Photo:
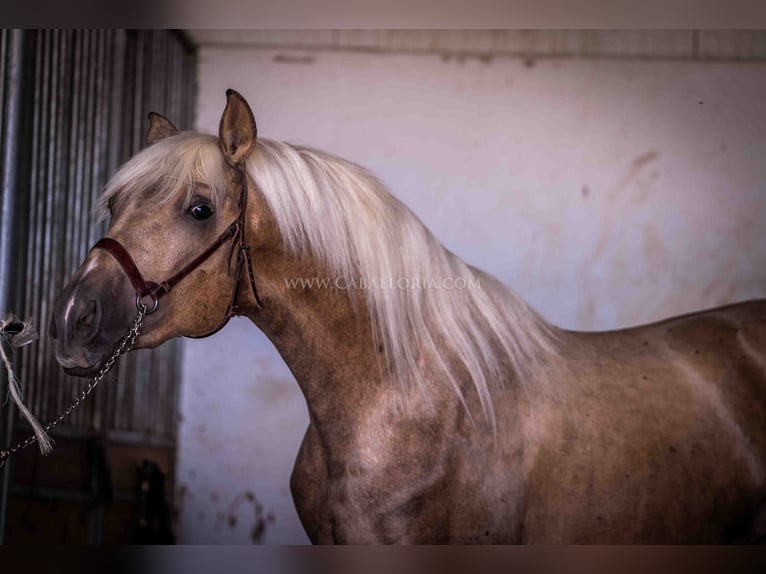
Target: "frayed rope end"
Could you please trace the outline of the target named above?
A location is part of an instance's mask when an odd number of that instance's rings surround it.
[[[32,427],[40,452],[45,455],[53,451],[53,441],[39,422],[24,404],[18,379],[13,371],[11,362],[5,351],[4,345],[0,344],[0,354],[7,373],[9,394],[18,408],[21,414]],[[36,330],[28,323],[21,321],[11,314],[0,322],[0,334],[16,348],[30,343],[38,338]]]

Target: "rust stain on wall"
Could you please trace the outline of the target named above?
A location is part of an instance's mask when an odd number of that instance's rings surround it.
[[[254,498],[255,518],[255,523],[251,531],[251,539],[254,544],[260,544],[266,532],[267,526],[275,521],[275,517],[273,513],[269,512],[265,514],[264,513],[262,505]]]
[[[224,523],[232,529],[237,527],[240,521],[237,515],[237,511],[243,503],[252,504],[255,516],[255,521],[250,531],[250,539],[254,544],[258,544],[262,543],[269,525],[275,522],[276,518],[274,513],[266,510],[253,491],[249,490],[245,492],[237,495],[225,509],[217,513],[218,526]]]
[[[591,273],[594,266],[606,253],[609,247],[617,245],[624,237],[623,230],[617,226],[624,213],[634,205],[643,203],[649,196],[654,181],[658,177],[656,172],[647,173],[647,168],[660,158],[659,151],[651,149],[632,160],[623,176],[607,190],[599,219],[600,233],[592,251],[584,259],[577,271],[579,283],[589,290]],[[578,313],[578,321],[581,328],[589,328],[598,313],[592,300],[585,300],[582,308]],[[654,252],[656,257],[662,252],[663,248],[655,229],[645,232],[644,249]],[[581,193],[584,200],[591,191],[587,186],[582,186]],[[615,266],[620,262],[615,261]]]
[[[638,157],[632,162],[631,167],[631,173],[635,173],[647,164],[659,158],[659,154],[654,150],[652,150],[645,153]]]

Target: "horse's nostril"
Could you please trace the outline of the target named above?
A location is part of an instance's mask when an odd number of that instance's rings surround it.
[[[78,319],[78,326],[86,328],[90,327],[92,323],[93,318],[93,314],[92,310],[88,310],[87,312]]]
[[[83,308],[77,320],[75,327],[75,330],[82,338],[90,334],[95,326],[97,311],[97,301],[91,300],[83,306]]]
[[[71,321],[64,319],[67,335],[66,340],[71,341],[76,341],[80,343],[88,343],[98,330],[101,318],[99,302],[92,300],[85,302],[75,303],[75,308],[71,314]]]

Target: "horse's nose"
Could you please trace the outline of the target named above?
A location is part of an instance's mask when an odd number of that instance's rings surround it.
[[[73,297],[55,313],[49,326],[49,334],[51,338],[58,339],[60,329],[63,334],[65,343],[72,344],[84,344],[90,341],[96,334],[100,325],[102,315],[100,302],[94,299]]]

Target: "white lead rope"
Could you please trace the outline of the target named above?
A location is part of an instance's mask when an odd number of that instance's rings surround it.
[[[52,450],[52,442],[47,433],[71,413],[95,388],[112,368],[120,355],[131,351],[140,334],[147,310],[146,306],[138,303],[138,312],[127,334],[117,343],[99,372],[92,380],[75,398],[68,408],[55,419],[43,428],[23,404],[18,388],[18,382],[11,368],[11,364],[0,344],[0,350],[8,375],[10,394],[24,416],[30,423],[34,430],[34,434],[6,450],[0,450],[0,469],[4,465],[9,457],[34,442],[38,442],[42,453],[46,454]]]

